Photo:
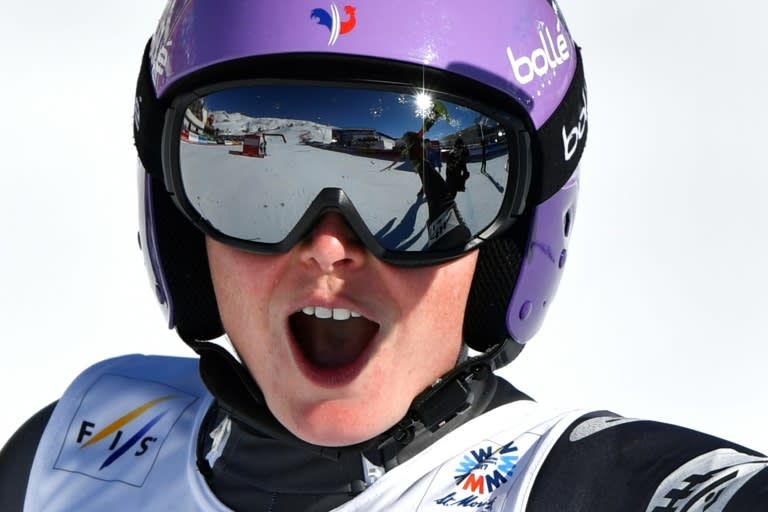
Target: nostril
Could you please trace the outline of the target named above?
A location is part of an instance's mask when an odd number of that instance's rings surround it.
[[[330,273],[342,267],[348,268],[362,262],[365,256],[365,251],[359,239],[346,221],[339,213],[330,212],[323,215],[302,243],[302,258],[306,261],[317,265],[323,273]]]
[[[346,268],[361,260],[361,251],[355,242],[349,242],[343,237],[338,236],[325,232],[321,233],[316,233],[304,243],[303,254],[305,260],[317,265],[320,270],[325,273],[330,273],[341,268]]]

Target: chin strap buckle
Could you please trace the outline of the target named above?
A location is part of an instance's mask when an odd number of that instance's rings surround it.
[[[363,456],[376,464],[382,464],[386,465],[386,461],[391,461],[403,448],[412,442],[415,437],[417,422],[413,419],[411,414],[408,414],[394,426],[386,432],[377,438],[377,442],[363,451]]]
[[[434,432],[443,426],[450,420],[470,407],[473,401],[474,395],[467,382],[469,375],[447,380],[438,380],[432,387],[419,397],[418,402],[413,404],[412,412],[420,423],[429,431]]]
[[[423,424],[425,428],[433,433],[442,427],[449,421],[466,410],[472,405],[476,398],[469,383],[473,380],[484,380],[492,375],[494,360],[502,350],[500,345],[479,356],[466,360],[436,382],[429,388],[416,397],[408,415]]]
[[[401,450],[413,441],[420,426],[434,433],[451,420],[471,407],[475,397],[468,381],[475,379],[483,379],[492,373],[491,369],[482,359],[476,359],[469,364],[463,365],[436,382],[431,387],[420,394],[413,403],[407,415],[393,427],[379,437],[377,442],[364,451],[364,455],[370,460],[385,464],[394,459]]]

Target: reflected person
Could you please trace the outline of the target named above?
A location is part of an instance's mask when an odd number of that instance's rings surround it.
[[[421,179],[423,193],[426,199],[429,211],[427,225],[429,234],[429,246],[431,250],[454,247],[464,244],[471,238],[471,234],[463,220],[454,201],[455,193],[452,194],[448,185],[427,157],[426,150],[421,135],[415,132],[406,132],[402,139],[405,145],[404,153]]]

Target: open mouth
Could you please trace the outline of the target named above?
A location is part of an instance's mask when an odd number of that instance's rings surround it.
[[[352,366],[365,354],[379,328],[378,324],[367,319],[356,312],[341,308],[327,308],[316,306],[310,306],[290,316],[289,323],[295,340],[306,361],[317,371],[330,370],[338,370]]]

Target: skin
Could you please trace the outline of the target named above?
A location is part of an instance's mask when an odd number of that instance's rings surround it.
[[[304,241],[285,254],[268,256],[250,253],[207,239],[207,247],[214,288],[226,333],[265,395],[270,412],[292,433],[307,442],[328,447],[356,444],[384,432],[403,417],[414,397],[454,366],[460,351],[464,310],[476,262],[476,251],[442,265],[409,269],[391,266],[377,259],[362,246],[340,215],[328,212]],[[342,368],[319,369],[302,356],[288,318],[307,305],[345,308],[358,312],[371,321],[324,323],[312,319],[302,336],[313,340],[317,351],[332,354],[344,348],[332,344],[335,335],[349,343],[369,338],[376,323],[379,327],[363,354]]]

